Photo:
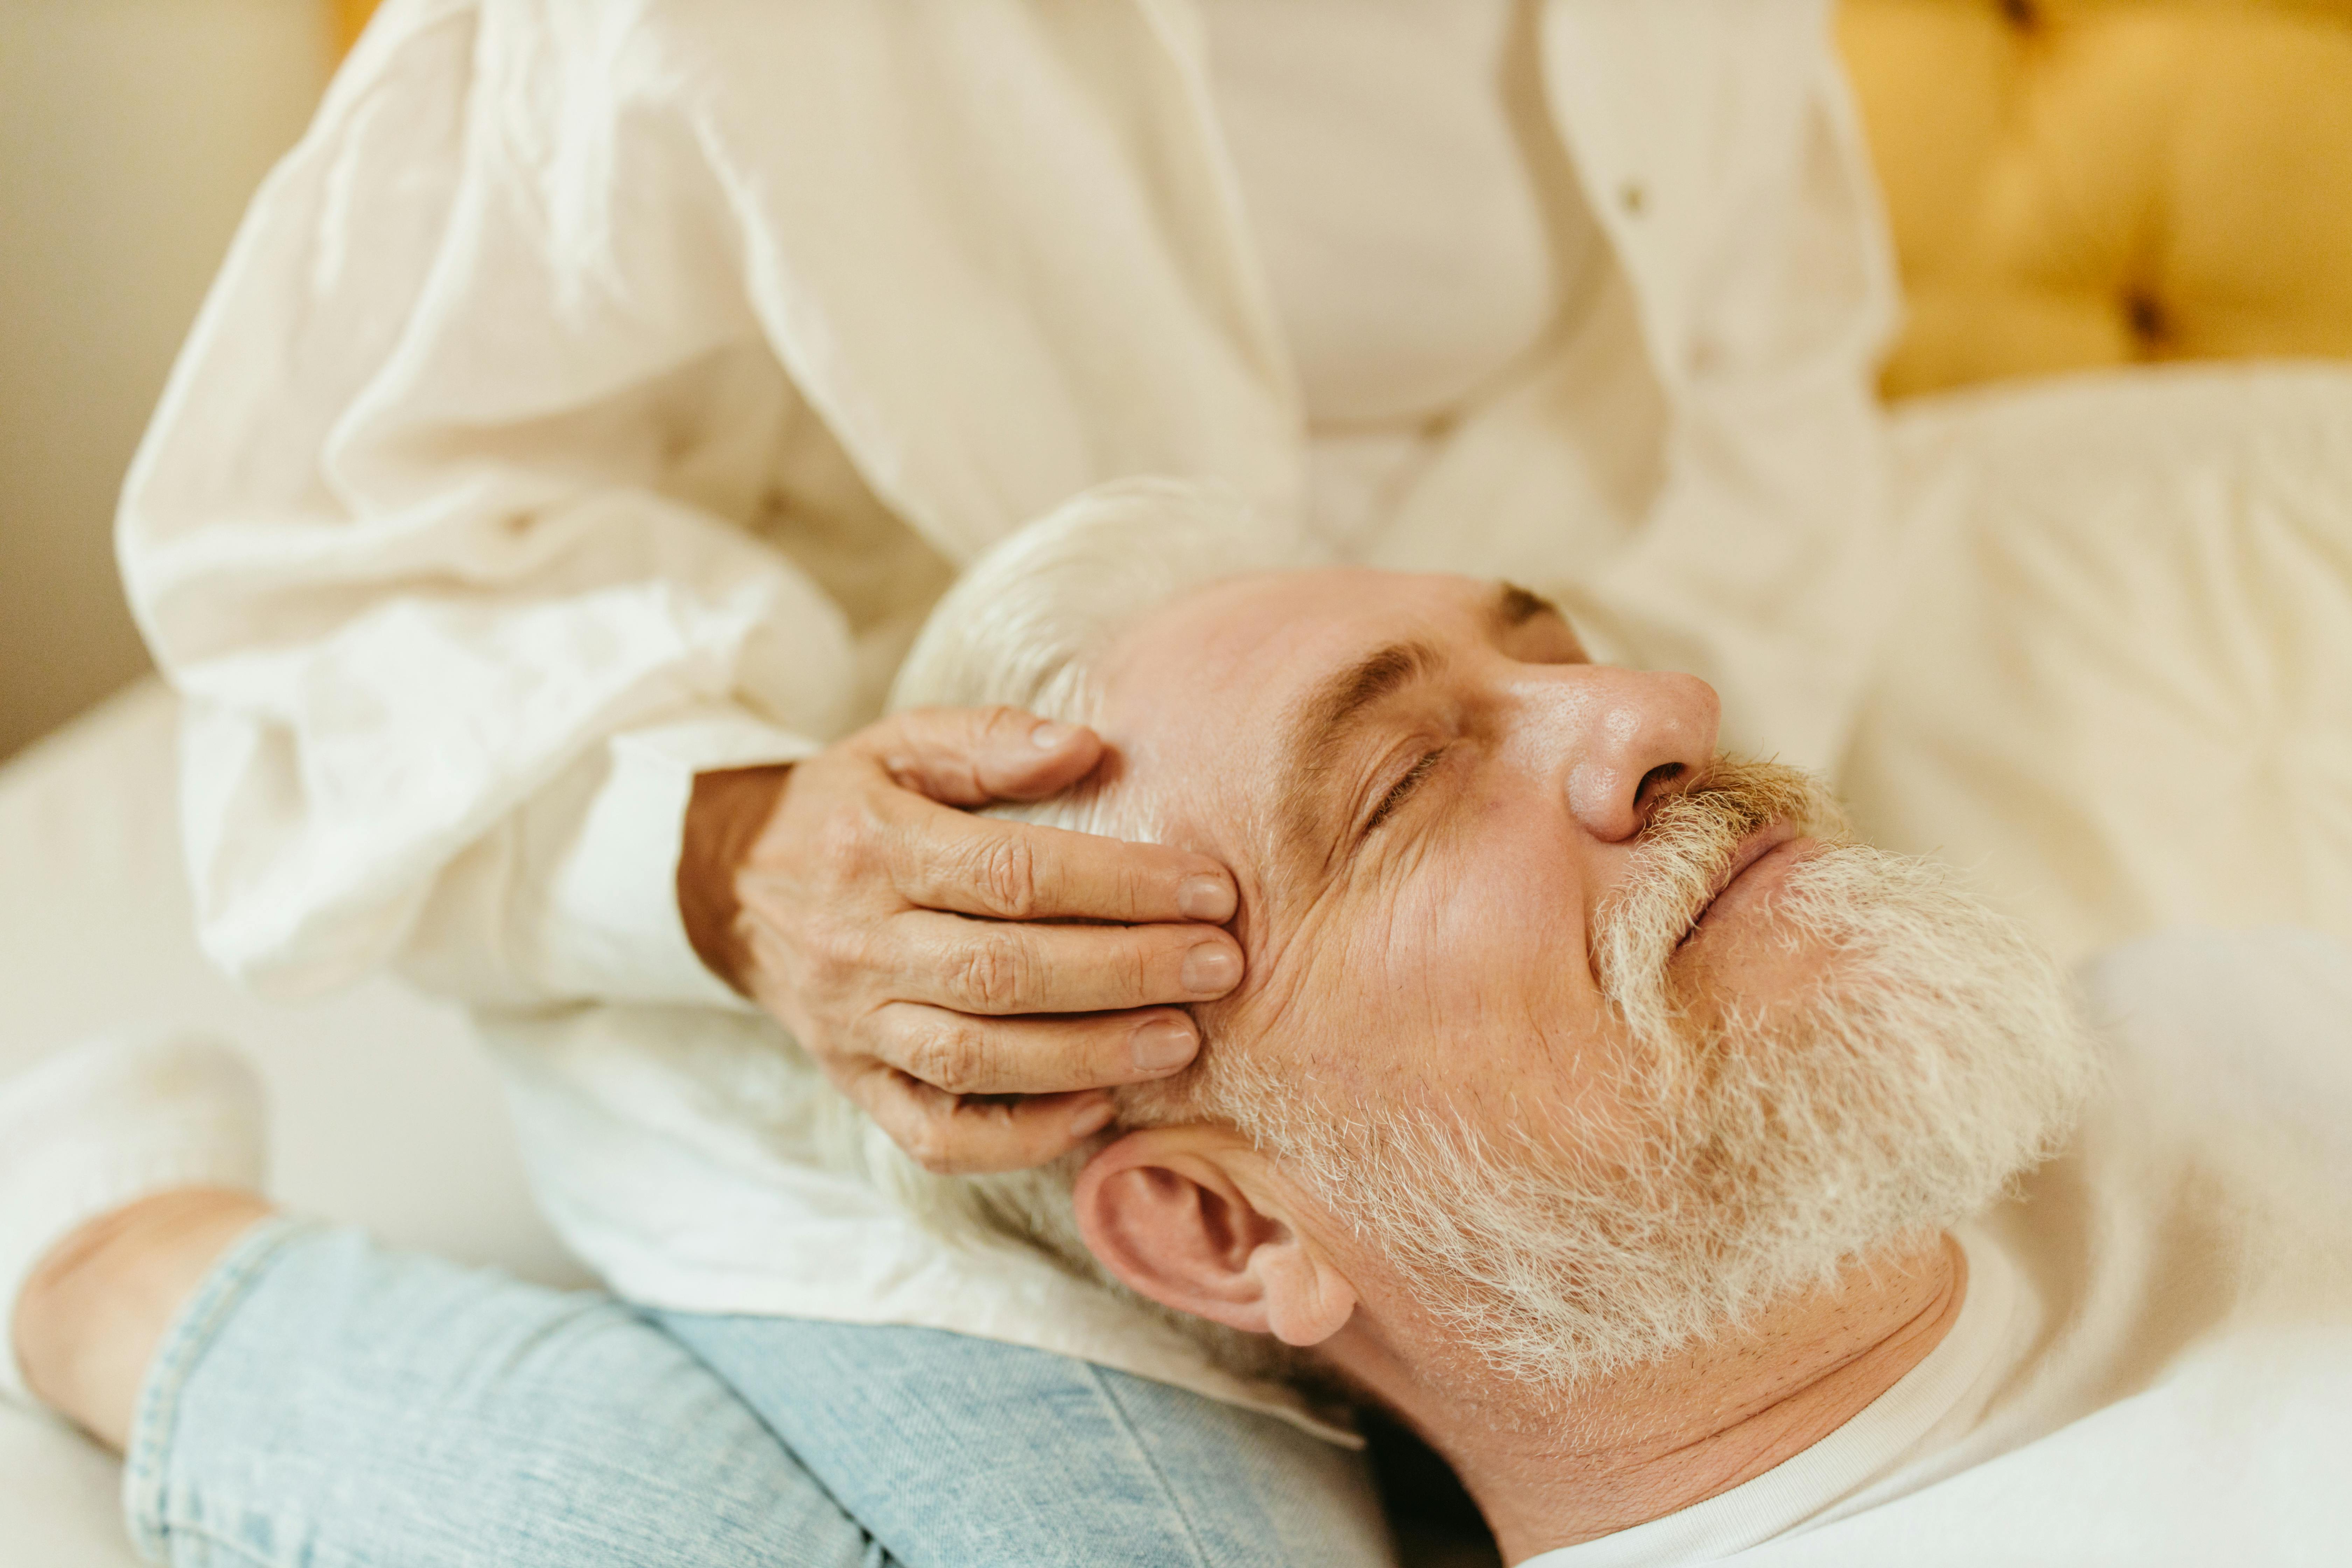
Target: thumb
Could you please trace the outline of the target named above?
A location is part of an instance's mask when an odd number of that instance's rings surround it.
[[[865,732],[866,748],[898,783],[950,806],[979,806],[996,801],[1032,801],[1057,795],[1092,772],[1103,752],[1102,741],[1088,728],[1048,721],[1015,708],[1002,707],[914,710],[884,720]]]

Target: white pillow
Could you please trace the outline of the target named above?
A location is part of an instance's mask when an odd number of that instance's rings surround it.
[[[1990,894],[2039,926],[2069,960],[2136,934],[2179,924],[2312,926],[2352,939],[2352,367],[2248,364],[2109,373],[1919,401],[1895,416],[1898,503],[1915,553],[1840,780],[1865,835],[1892,847],[1939,855],[1977,870]]]

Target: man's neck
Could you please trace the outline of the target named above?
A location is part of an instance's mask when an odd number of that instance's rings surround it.
[[[1451,1462],[1493,1526],[1507,1563],[1620,1531],[1693,1506],[1762,1474],[1835,1431],[1902,1378],[1940,1342],[1958,1315],[1967,1287],[1965,1256],[1950,1238],[1939,1236],[1904,1255],[1850,1271],[1837,1287],[1777,1307],[1747,1331],[1579,1392],[1569,1408],[1530,1420],[1525,1386],[1473,1363],[1395,1380],[1401,1363],[1371,1349],[1373,1364],[1353,1369],[1401,1408]]]

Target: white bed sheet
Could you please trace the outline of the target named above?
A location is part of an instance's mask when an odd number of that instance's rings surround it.
[[[1900,496],[1916,557],[1842,781],[1872,837],[1959,861],[2070,956],[2171,924],[2299,924],[2352,935],[2352,368],[2246,365],[2087,376],[1922,402],[1896,416]],[[383,981],[308,1008],[272,1008],[242,994],[207,968],[192,943],[173,805],[173,713],[168,693],[148,682],[0,770],[0,1071],[89,1032],[147,1023],[207,1026],[254,1051],[276,1101],[278,1194],[299,1208],[365,1223],[387,1239],[561,1283],[579,1278],[530,1206],[492,1081],[454,1015]],[[0,1410],[0,1564],[106,1568],[132,1563],[117,1513],[113,1462],[60,1428]]]

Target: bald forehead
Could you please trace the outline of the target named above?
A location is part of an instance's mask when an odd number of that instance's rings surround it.
[[[1105,664],[1097,726],[1117,757],[1108,783],[1116,792],[1136,792],[1139,805],[1185,840],[1185,846],[1223,858],[1238,873],[1246,873],[1263,847],[1285,710],[1303,679],[1345,655],[1346,626],[1329,612],[1338,597],[1325,573],[1255,575],[1213,585],[1154,610],[1120,639]]]
[[[1328,768],[1349,725],[1385,695],[1437,668],[1446,647],[1555,612],[1547,601],[1520,588],[1454,576],[1409,574],[1362,569],[1332,569],[1237,577],[1182,597],[1142,618],[1116,647],[1105,668],[1102,731],[1120,756],[1120,785],[1148,796],[1154,814],[1183,826],[1195,848],[1225,857],[1238,874],[1248,870],[1234,856],[1264,859],[1297,837],[1297,817],[1316,807],[1315,782]]]
[[[1108,693],[1137,701],[1212,702],[1228,710],[1268,711],[1359,650],[1367,640],[1429,629],[1431,624],[1507,594],[1541,607],[1545,602],[1518,590],[1453,576],[1408,574],[1360,567],[1251,574],[1213,584],[1151,611],[1116,646],[1105,671]]]

